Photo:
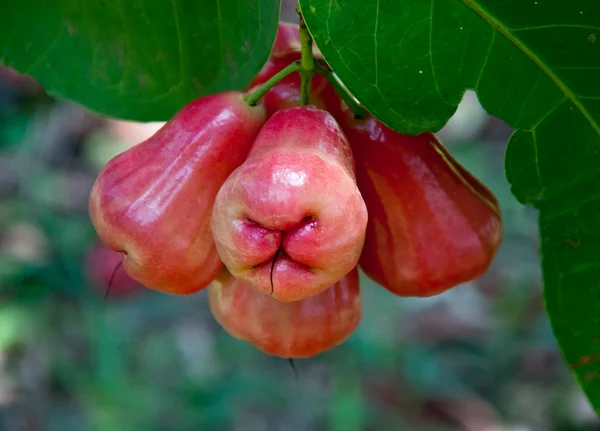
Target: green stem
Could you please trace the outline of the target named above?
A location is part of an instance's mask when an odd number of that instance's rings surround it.
[[[334,88],[344,101],[354,113],[355,118],[360,119],[367,117],[367,112],[356,100],[348,91],[345,86],[341,83],[335,74],[321,65],[317,65],[317,73],[321,74]]]
[[[300,71],[301,79],[301,104],[306,105],[310,104],[311,87],[312,77],[316,70],[317,65],[314,56],[312,48],[312,38],[305,25],[301,15],[300,18],[300,25],[299,34],[301,45],[301,67]]]
[[[246,97],[245,101],[251,106],[255,105],[261,97],[265,95],[268,91],[284,78],[293,73],[301,70],[301,62],[296,61],[290,64],[268,80],[255,91]]]

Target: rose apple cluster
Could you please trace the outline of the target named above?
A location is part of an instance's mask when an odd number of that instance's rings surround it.
[[[287,358],[311,357],[342,343],[358,326],[361,316],[358,269],[396,295],[427,297],[478,277],[487,270],[503,238],[499,203],[488,189],[455,160],[431,132],[414,137],[395,132],[370,115],[358,120],[324,76],[314,75],[310,106],[301,106],[299,73],[288,75],[265,93],[260,102],[252,107],[244,97],[293,62],[301,60],[298,26],[281,23],[270,59],[245,92],[229,92],[201,98],[184,107],[152,137],[112,159],[101,172],[92,189],[89,205],[91,220],[103,242],[122,255],[123,269],[135,280],[150,289],[173,294],[191,294],[207,287],[210,307],[215,318],[226,331],[269,354]]]

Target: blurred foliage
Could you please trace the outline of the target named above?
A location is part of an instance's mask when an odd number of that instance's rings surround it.
[[[468,142],[461,137],[461,128],[449,125],[444,138],[454,155],[495,191],[502,205],[505,222],[505,241],[490,271],[478,280],[431,299],[397,298],[363,277],[364,318],[358,330],[344,345],[309,360],[297,361],[298,379],[286,361],[266,356],[250,346],[227,335],[211,317],[204,292],[187,297],[170,296],[144,290],[125,299],[103,299],[106,286],[91,277],[86,268],[89,251],[99,243],[87,216],[87,196],[99,168],[109,156],[127,148],[122,138],[111,132],[110,120],[100,119],[70,103],[52,101],[36,83],[3,70],[0,76],[0,430],[124,430],[286,430],[290,431],[417,430],[598,430],[598,422],[562,362],[543,309],[535,212],[515,202],[502,173],[502,160],[509,129],[493,118],[479,115],[477,131]],[[458,111],[469,118],[469,109]]]
[[[267,59],[276,34],[280,5],[279,0],[221,0],[217,2],[174,2],[154,1],[84,3],[67,0],[30,0],[26,2],[12,1],[0,16],[0,57],[4,64],[35,77],[51,94],[76,101],[95,111],[111,117],[133,119],[140,121],[167,120],[183,106],[198,97],[219,92],[244,89]],[[32,31],[33,22],[37,31]]]

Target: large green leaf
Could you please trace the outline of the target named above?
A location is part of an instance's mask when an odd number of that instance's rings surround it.
[[[344,83],[371,112],[396,130],[411,133],[440,129],[454,111],[466,88],[475,89],[484,109],[518,129],[509,142],[506,158],[507,177],[518,200],[539,207],[547,310],[565,357],[596,409],[600,412],[600,2],[595,0],[352,0],[300,0],[305,20],[325,58]]]
[[[243,89],[266,61],[276,33],[280,2],[276,0],[139,0],[135,1],[27,0],[8,0],[0,14],[0,60],[22,72],[33,75],[53,94],[74,100],[96,111],[112,116],[145,121],[166,120],[185,104],[200,96],[233,89]]]

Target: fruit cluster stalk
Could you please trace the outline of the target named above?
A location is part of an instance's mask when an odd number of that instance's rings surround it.
[[[301,14],[300,17],[299,35],[301,44],[301,66],[300,70],[301,78],[301,104],[306,105],[310,104],[311,85],[312,77],[316,70],[317,66],[312,49],[312,38],[307,29]]]

